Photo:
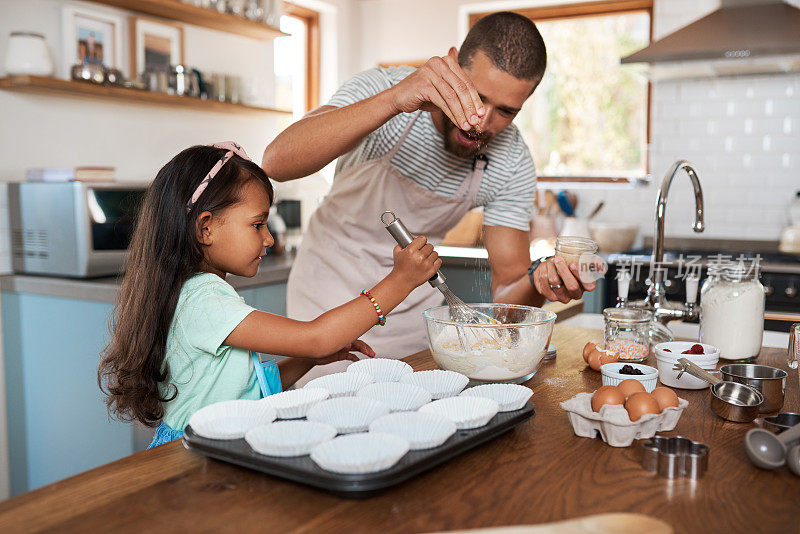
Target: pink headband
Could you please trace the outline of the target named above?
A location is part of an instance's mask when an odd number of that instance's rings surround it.
[[[191,210],[194,205],[205,190],[210,182],[219,171],[231,157],[235,154],[248,161],[252,161],[241,146],[235,142],[229,141],[230,142],[215,143],[209,146],[216,148],[228,149],[224,156],[214,165],[197,187],[187,203],[187,212]]]

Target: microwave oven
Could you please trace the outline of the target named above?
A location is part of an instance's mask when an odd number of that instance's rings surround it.
[[[134,226],[146,189],[144,185],[133,185],[81,182],[39,182],[10,183],[8,193],[12,248],[12,266],[16,273],[40,274],[82,278],[115,275],[122,272]]]

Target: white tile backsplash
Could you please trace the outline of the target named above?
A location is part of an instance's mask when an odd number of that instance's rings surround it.
[[[800,74],[748,76],[695,80],[674,80],[655,82],[652,99],[650,168],[655,180],[648,187],[633,191],[619,191],[603,195],[594,191],[581,192],[581,205],[587,212],[601,196],[606,202],[606,207],[598,218],[602,220],[639,219],[645,235],[651,235],[657,189],[666,170],[676,159],[687,159],[696,167],[703,188],[706,214],[706,232],[696,235],[691,229],[694,207],[694,198],[688,177],[682,173],[675,178],[669,194],[666,221],[666,233],[673,236],[777,240],[788,221],[787,208],[796,190],[800,190],[800,127],[800,98],[793,97],[800,92]]]

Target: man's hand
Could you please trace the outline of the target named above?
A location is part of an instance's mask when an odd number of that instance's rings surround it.
[[[359,339],[351,343],[337,352],[322,358],[315,359],[315,365],[323,365],[344,360],[358,361],[360,358],[350,351],[357,351],[369,357],[374,357],[376,352],[366,343]]]
[[[458,56],[455,48],[451,48],[446,56],[436,56],[428,60],[425,64],[389,90],[393,93],[394,104],[398,112],[409,113],[418,110],[431,111],[437,108],[443,111],[455,125],[464,130],[469,130],[480,122],[481,118],[485,113],[485,108],[474,86],[458,63]]]
[[[565,260],[560,257],[553,257],[542,262],[533,274],[535,289],[549,301],[567,303],[571,300],[576,300],[581,298],[584,291],[593,291],[597,285],[595,281],[586,277],[581,278],[578,264],[574,263],[568,266]]]

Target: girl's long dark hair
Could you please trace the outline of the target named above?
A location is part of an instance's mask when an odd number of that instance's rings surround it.
[[[251,180],[257,180],[266,188],[271,204],[274,192],[265,172],[256,164],[234,155],[218,172],[191,210],[187,214],[186,205],[197,185],[227,150],[208,146],[194,146],[181,152],[162,168],[148,189],[143,202],[129,248],[126,269],[111,323],[111,341],[103,351],[98,370],[98,383],[105,394],[109,413],[122,420],[138,420],[147,426],[154,426],[164,417],[163,403],[174,399],[177,393],[175,385],[159,388],[168,382],[169,370],[165,360],[166,343],[181,288],[186,280],[199,270],[203,257],[203,251],[195,230],[198,215],[207,211],[215,214],[237,202],[243,185]]]

